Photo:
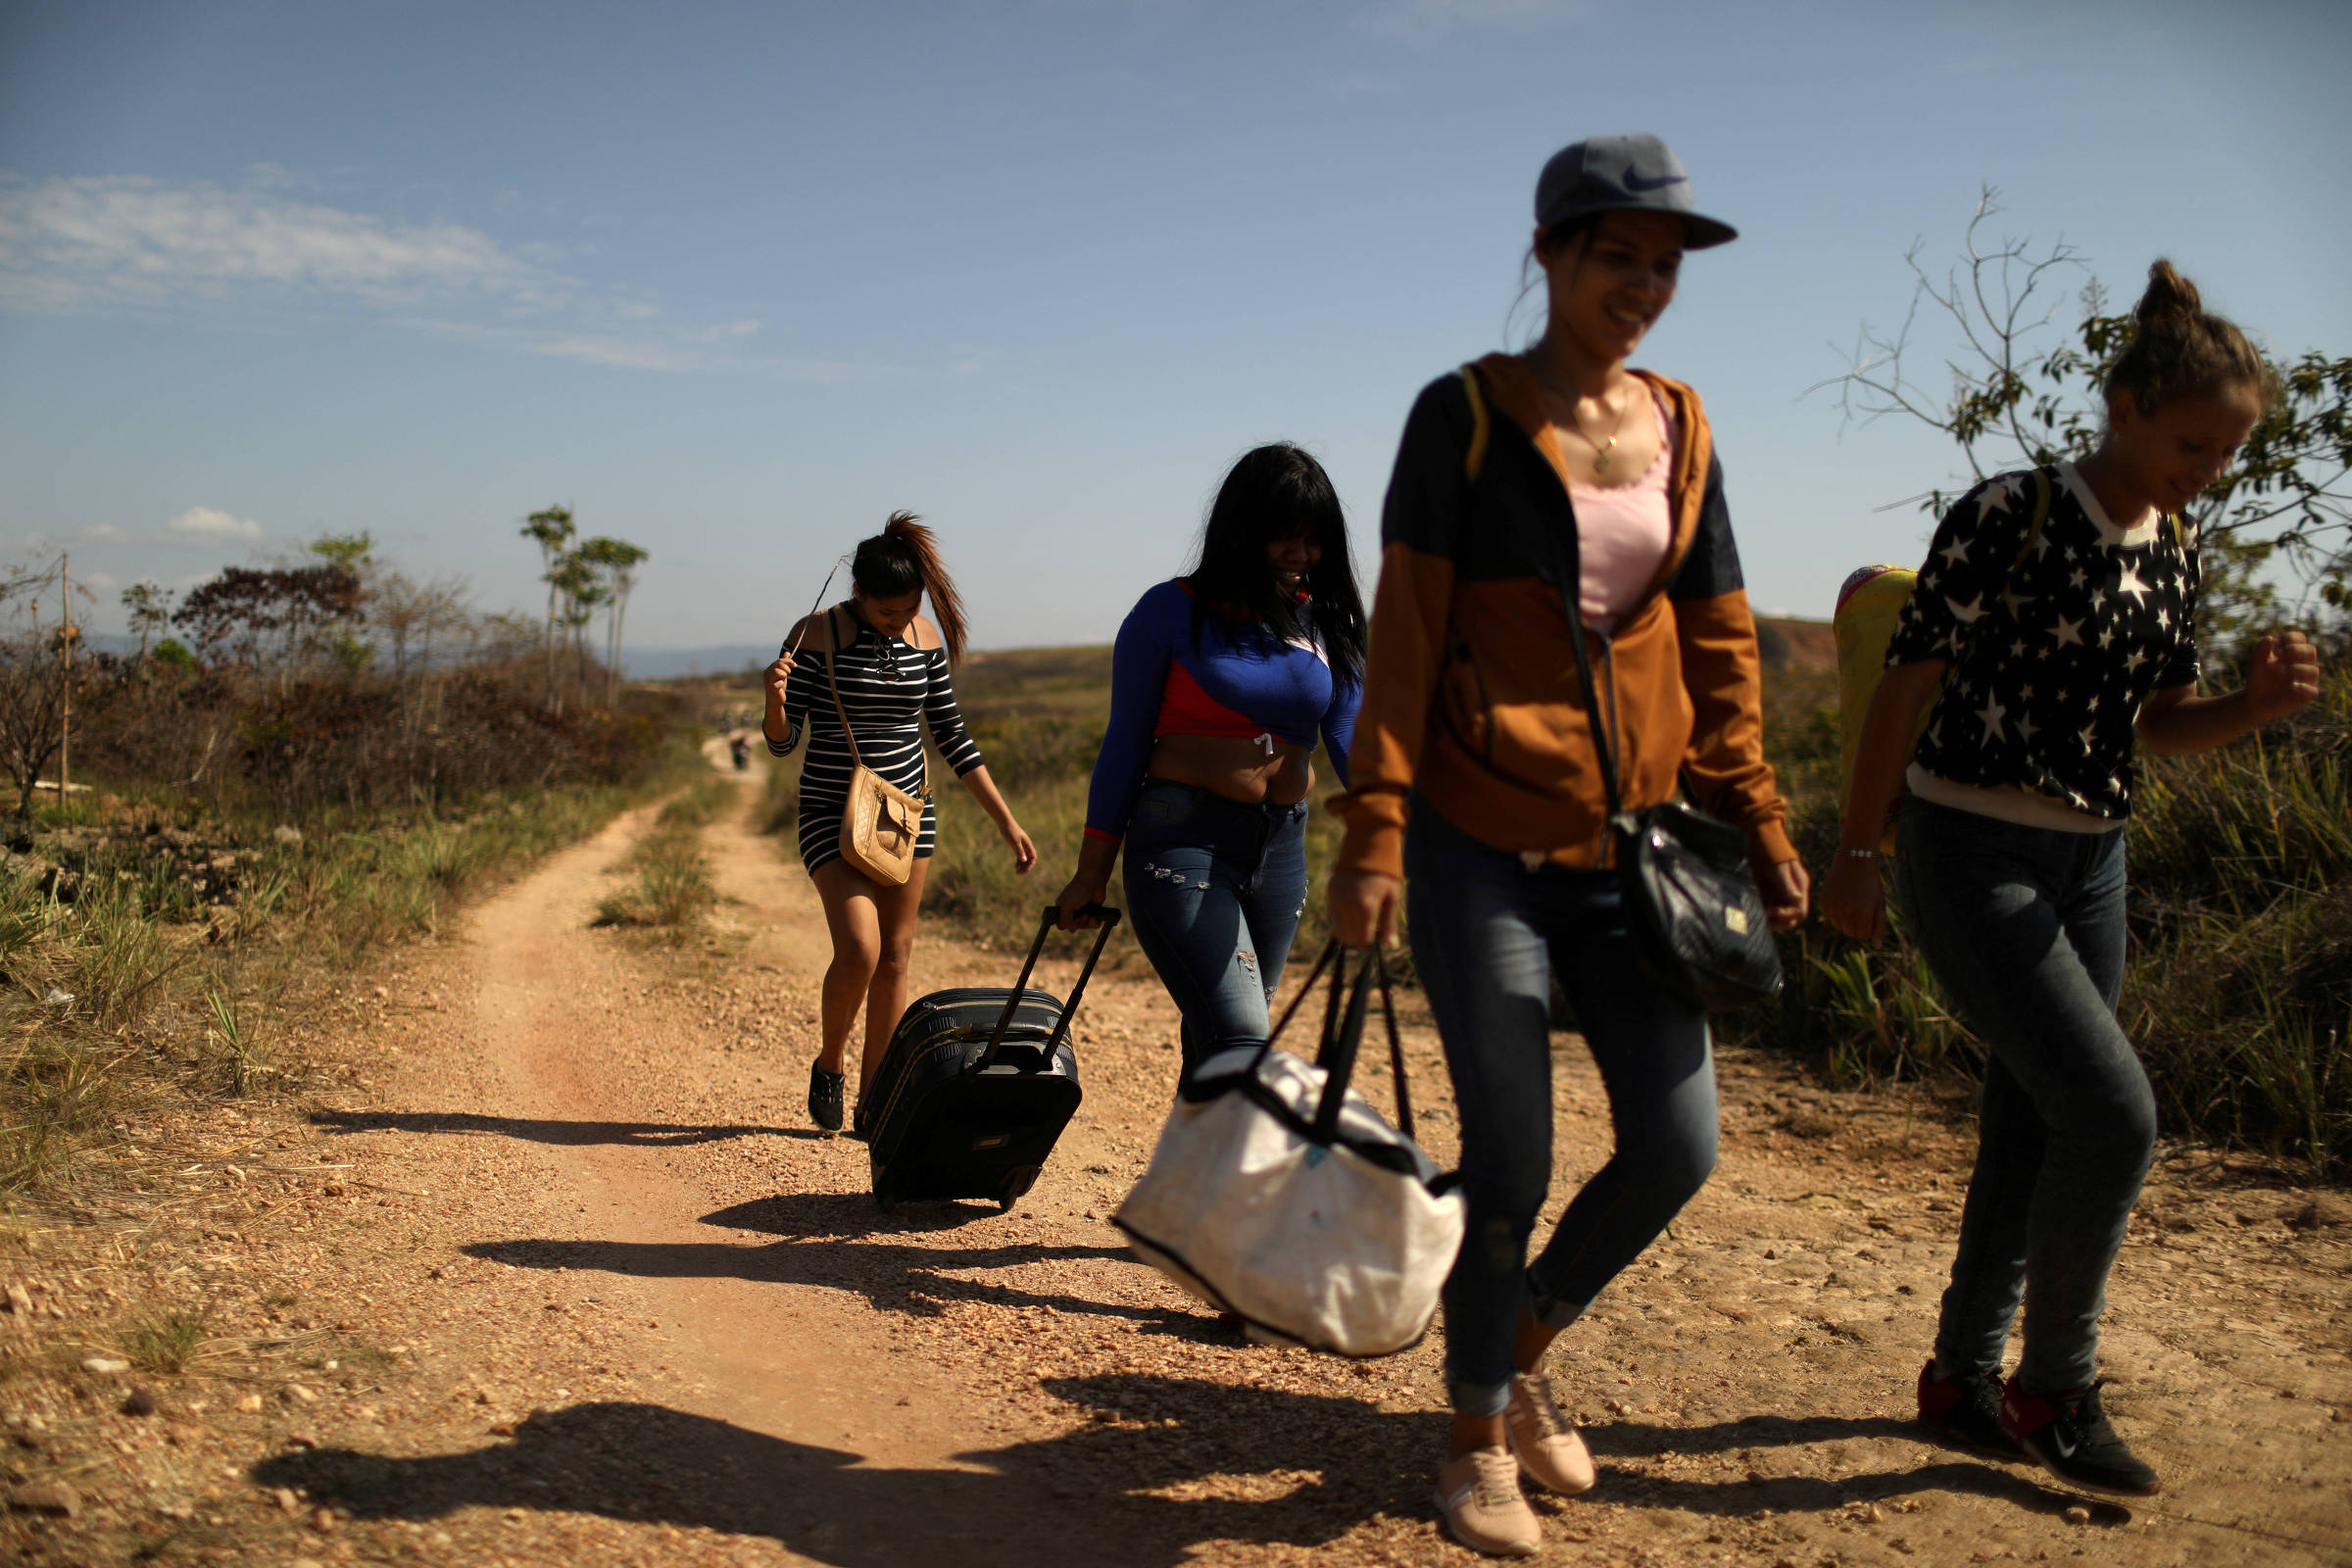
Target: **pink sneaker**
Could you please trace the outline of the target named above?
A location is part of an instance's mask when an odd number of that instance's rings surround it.
[[[1540,1372],[1513,1375],[1504,1420],[1510,1446],[1526,1476],[1557,1494],[1576,1495],[1591,1490],[1596,1482],[1595,1466],[1573,1422],[1557,1406],[1547,1378]]]
[[[1541,1525],[1518,1490],[1518,1467],[1505,1447],[1474,1449],[1442,1467],[1434,1499],[1456,1541],[1476,1551],[1495,1555],[1532,1556],[1541,1548]]]

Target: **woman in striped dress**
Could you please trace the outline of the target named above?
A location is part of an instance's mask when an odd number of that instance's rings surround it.
[[[932,532],[904,511],[856,548],[851,600],[800,622],[769,671],[763,731],[772,756],[788,756],[809,738],[800,779],[799,847],[824,906],[835,955],[821,988],[821,1048],[810,1076],[808,1113],[819,1127],[836,1131],[843,1125],[848,1042],[861,1003],[867,1016],[858,1084],[860,1097],[906,1004],[913,932],[936,836],[936,810],[927,795],[912,870],[903,886],[882,886],[840,858],[839,838],[854,760],[834,706],[836,689],[856,742],[857,760],[909,793],[924,791],[923,721],[940,754],[995,823],[1013,854],[1015,872],[1025,874],[1036,861],[1035,848],[997,790],[956,708],[951,672],[963,651],[965,628],[961,603],[941,563]],[[928,593],[939,626],[917,613]]]

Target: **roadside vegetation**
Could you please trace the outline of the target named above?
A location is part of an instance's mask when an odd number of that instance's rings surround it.
[[[652,827],[638,840],[616,870],[630,880],[599,902],[595,924],[649,929],[675,940],[696,931],[719,901],[709,859],[701,846],[700,830],[739,800],[738,787],[728,777],[710,776],[697,781],[662,808]]]
[[[702,765],[683,738],[684,701],[669,690],[626,688],[588,656],[579,631],[598,586],[564,550],[550,560],[576,591],[558,589],[546,623],[470,612],[457,582],[419,586],[375,560],[367,536],[327,536],[280,565],[230,567],[177,599],[142,584],[122,596],[142,644],[137,654],[89,654],[59,610],[62,572],[0,572],[0,762],[10,784],[0,835],[0,1204],[90,1198],[87,1178],[149,1113],[250,1100],[302,1084],[310,1070],[287,1038],[317,995],[378,951],[442,934],[462,901],[535,858],[583,836],[629,803]],[[188,1329],[159,1327],[150,1359],[171,1360]]]
[[[2337,1180],[2352,1170],[2352,795],[2345,768],[2352,752],[2352,658],[2339,646],[2327,661],[2321,705],[2236,744],[2199,757],[2140,758],[2142,783],[2130,837],[2131,943],[2120,1020],[2142,1052],[2170,1132],[2282,1158]],[[1984,1051],[1946,1008],[1897,918],[1887,946],[1866,950],[1816,921],[1782,939],[1788,988],[1773,1004],[1717,1020],[1724,1037],[1810,1057],[1842,1086],[1912,1084],[1965,1091],[1983,1070]],[[1791,805],[1793,835],[1811,868],[1826,866],[1838,841],[1838,737],[1834,671],[1791,671],[1772,685],[1767,743]],[[2208,678],[2220,689],[2237,682],[2233,671],[2217,667]]]

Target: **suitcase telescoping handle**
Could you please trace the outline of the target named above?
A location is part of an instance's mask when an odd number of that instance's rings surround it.
[[[1064,1004],[1059,1019],[1044,1050],[1049,1059],[1066,1036],[1088,983],[1113,929],[1121,918],[1121,910],[1097,904],[1078,912],[1102,921],[1077,980]],[[1022,999],[1049,933],[1055,927],[1061,914],[1057,906],[1047,906],[1017,979],[979,1062],[983,1066],[993,1063]]]

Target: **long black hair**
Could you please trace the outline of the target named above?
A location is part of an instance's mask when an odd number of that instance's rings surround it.
[[[1255,625],[1274,640],[1312,639],[1318,642],[1336,676],[1360,682],[1366,651],[1365,614],[1353,574],[1343,510],[1327,473],[1312,456],[1291,443],[1275,443],[1252,449],[1238,461],[1222,484],[1204,525],[1196,563],[1186,576],[1193,591],[1192,634],[1197,644],[1208,616]],[[1312,537],[1322,555],[1304,579],[1308,597],[1303,606],[1281,591],[1267,552],[1273,544],[1303,535]]]

